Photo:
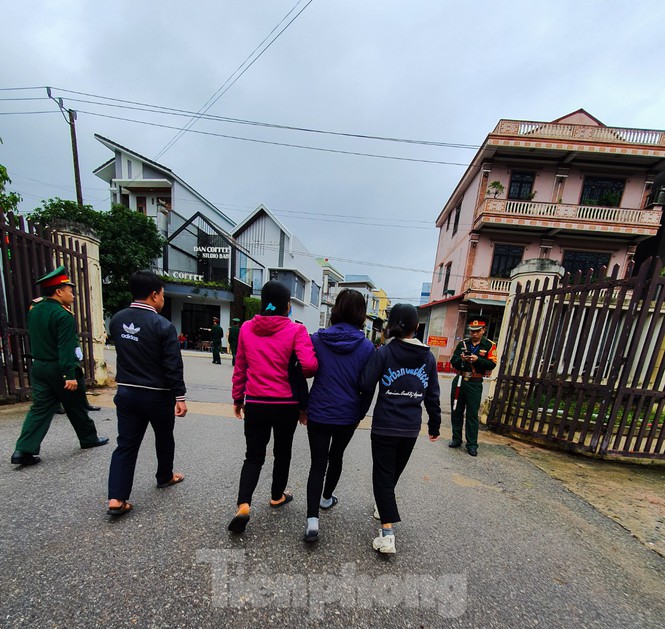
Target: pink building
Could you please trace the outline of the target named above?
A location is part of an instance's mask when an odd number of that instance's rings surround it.
[[[535,258],[547,258],[558,261],[569,272],[619,264],[623,274],[639,243],[658,234],[663,206],[651,202],[649,197],[655,177],[665,171],[665,132],[607,127],[582,109],[550,123],[502,120],[488,136],[437,218],[436,226],[440,229],[429,304],[421,306],[421,319],[427,323],[427,333],[440,362],[448,361],[458,340],[464,335],[468,317],[481,314],[489,319],[488,337],[496,339],[509,289],[511,270],[522,261]]]

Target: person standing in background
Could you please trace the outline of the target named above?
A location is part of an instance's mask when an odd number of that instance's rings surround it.
[[[224,336],[222,327],[219,324],[219,318],[213,316],[213,325],[211,329],[211,341],[213,364],[221,364],[221,351],[223,336]]]
[[[230,350],[232,354],[232,364],[234,367],[235,363],[238,345],[238,340],[240,332],[240,319],[236,317],[231,320],[233,324],[229,329],[227,333],[227,339]]]
[[[486,329],[487,321],[480,317],[475,317],[468,324],[469,336],[458,343],[451,359],[451,365],[458,370],[458,375],[453,380],[451,394],[451,405],[452,441],[448,444],[450,448],[459,448],[462,444],[462,430],[466,409],[466,446],[468,454],[474,457],[477,456],[478,446],[479,409],[482,395],[484,373],[495,369],[497,361],[497,351],[496,344],[492,341],[483,337]]]

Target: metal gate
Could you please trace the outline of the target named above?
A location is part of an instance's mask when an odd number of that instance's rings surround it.
[[[551,286],[548,280],[518,290],[511,308],[495,391],[488,417],[488,424],[494,430],[511,433],[537,442],[603,457],[611,456],[665,459],[665,430],[663,425],[665,405],[665,278],[661,276],[662,262],[657,258],[644,262],[636,276],[618,279],[618,265],[609,277],[602,268],[599,279],[594,279],[591,271],[583,278],[580,273]]]
[[[92,336],[89,323],[91,318],[89,297],[90,293],[86,246],[57,232],[42,228],[10,213],[6,215],[0,212],[0,263],[1,267],[0,300],[0,401],[24,401],[31,391],[30,380],[30,343],[27,331],[27,314],[32,299],[39,296],[39,289],[34,283],[37,278],[62,264],[66,266],[70,276],[76,284],[74,309],[83,355],[83,366],[90,384],[94,371]]]

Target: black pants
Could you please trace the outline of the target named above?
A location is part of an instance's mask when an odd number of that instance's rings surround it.
[[[407,437],[385,436],[372,433],[371,437],[373,466],[373,488],[374,496],[382,524],[399,522],[400,518],[395,496],[395,487],[409,459],[418,437]]]
[[[152,426],[155,436],[155,444],[157,459],[157,470],[156,475],[157,483],[166,483],[173,477],[173,463],[175,447],[174,435],[175,413],[175,398],[171,392],[153,391],[147,389],[119,386],[114,401],[117,410],[118,428],[117,447],[113,453],[110,467],[108,487],[108,499],[127,500],[131,492],[138,453],[148,425]]]
[[[297,404],[267,404],[247,403],[245,409],[244,430],[246,442],[246,454],[241,473],[237,504],[250,503],[265,460],[267,447],[272,431],[273,439],[273,453],[274,457],[271,492],[272,500],[278,500],[282,497],[288,481],[293,438],[298,421],[299,411]]]
[[[307,486],[307,517],[318,517],[320,497],[330,498],[339,480],[342,471],[344,451],[354,434],[357,424],[347,425],[337,425],[314,422],[310,420],[307,426],[311,457],[311,464]]]

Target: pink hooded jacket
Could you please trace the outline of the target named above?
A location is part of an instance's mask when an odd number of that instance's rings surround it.
[[[298,400],[294,398],[288,375],[288,367],[292,354],[295,353],[306,378],[313,376],[319,367],[310,337],[305,327],[292,321],[287,317],[257,315],[252,319],[241,326],[232,381],[232,395],[234,404],[239,405],[245,402],[298,404]]]

